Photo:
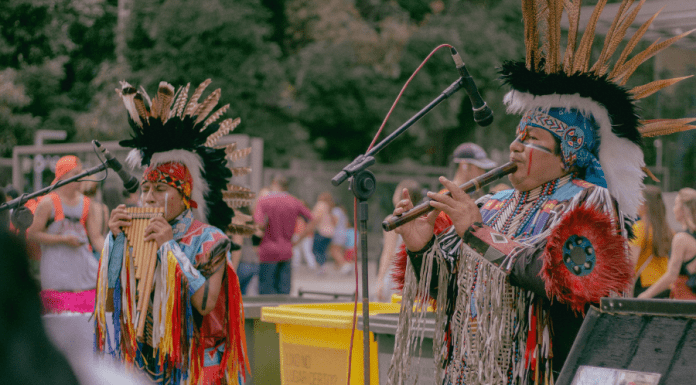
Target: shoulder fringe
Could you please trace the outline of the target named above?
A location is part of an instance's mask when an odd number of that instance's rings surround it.
[[[559,108],[574,109],[586,116],[592,116],[600,128],[600,135],[601,144],[598,158],[604,172],[609,191],[617,201],[622,211],[631,218],[636,218],[642,199],[643,179],[645,175],[643,168],[645,164],[642,151],[638,145],[628,140],[620,138],[613,133],[611,123],[607,110],[601,105],[588,98],[582,97],[578,94],[570,95],[561,95],[557,94],[536,96],[532,94],[513,90],[507,93],[504,99],[508,113],[519,114],[531,109],[539,109],[546,111],[551,108]]]

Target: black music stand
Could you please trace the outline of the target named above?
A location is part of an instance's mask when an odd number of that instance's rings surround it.
[[[616,382],[599,382],[603,384],[630,384],[632,380],[637,384],[679,385],[693,383],[696,376],[696,301],[687,301],[651,299],[601,298],[600,308],[592,307],[586,316],[556,383],[558,385],[571,385],[582,376],[585,380],[590,374],[602,375],[603,381],[610,381],[613,375]],[[643,381],[635,380],[642,377]]]

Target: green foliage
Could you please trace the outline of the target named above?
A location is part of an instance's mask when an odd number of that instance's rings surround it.
[[[40,119],[30,114],[19,112],[25,107],[31,103],[30,97],[26,94],[24,86],[17,82],[17,71],[8,67],[7,69],[0,71],[0,114],[0,154],[9,154],[10,156],[13,147],[24,142],[28,142],[32,140],[32,134],[39,124]]]
[[[441,44],[451,44],[460,52],[484,99],[494,111],[495,123],[482,129],[473,122],[470,102],[463,90],[444,101],[377,156],[380,163],[398,163],[404,160],[433,165],[447,165],[453,148],[464,140],[479,143],[490,151],[506,152],[519,117],[506,115],[502,100],[504,93],[496,70],[503,61],[523,59],[522,22],[519,0],[199,0],[124,0],[125,12],[118,14],[119,0],[0,0],[0,156],[9,156],[14,145],[30,144],[37,128],[68,130],[69,141],[120,140],[130,135],[124,108],[114,92],[120,79],[145,88],[152,96],[161,80],[180,86],[190,82],[193,87],[209,77],[213,80],[210,90],[222,88],[221,104],[232,105],[227,115],[243,119],[237,131],[265,139],[265,165],[283,167],[293,158],[348,160],[365,152],[404,84],[431,51]],[[380,138],[384,138],[440,94],[458,77],[448,50],[441,49],[426,63],[403,94]],[[693,89],[685,81],[675,93],[661,93],[640,102],[640,114],[647,118],[693,115]],[[655,75],[650,61],[633,76],[631,85],[647,83]],[[647,161],[654,162],[654,149],[649,142],[646,148]]]
[[[129,48],[127,55],[133,74],[128,80],[131,84],[144,86],[152,95],[160,81],[167,81],[176,86],[184,85],[190,82],[194,87],[209,77],[213,80],[210,91],[216,88],[222,88],[221,104],[230,103],[229,116],[240,116],[243,122],[237,132],[263,137],[277,147],[282,142],[284,146],[292,146],[294,137],[286,135],[289,122],[285,122],[283,110],[279,98],[285,84],[279,46],[269,40],[272,30],[268,22],[271,13],[257,1],[208,0],[197,2],[178,0],[163,1],[144,1],[136,3],[129,29],[133,31],[129,37]]]
[[[440,44],[449,43],[459,49],[482,93],[488,99],[502,100],[496,69],[502,60],[521,57],[521,42],[514,37],[521,35],[521,17],[516,0],[477,3],[454,2],[448,6],[422,8],[422,3],[406,1],[392,2],[356,2],[354,9],[349,2],[296,0],[288,3],[290,25],[302,33],[289,36],[294,53],[290,58],[291,80],[295,87],[293,116],[307,127],[316,150],[326,159],[347,159],[364,152],[403,85],[428,54]],[[465,93],[461,91],[439,105],[379,155],[382,162],[395,162],[406,157],[430,164],[444,165],[454,147],[466,138],[474,138],[476,129]],[[398,127],[434,99],[458,77],[448,50],[439,50],[411,82],[385,128],[385,135]],[[510,128],[501,110],[496,110],[497,127]]]
[[[68,140],[73,140],[78,132],[75,122],[78,112],[88,110],[92,96],[89,92],[88,84],[94,76],[94,69],[113,52],[111,32],[115,19],[113,9],[105,0],[12,0],[3,2],[0,12],[0,67],[7,78],[11,78],[10,88],[2,91],[23,95],[25,102],[18,104],[0,104],[3,111],[0,115],[0,156],[10,156],[12,147],[32,143],[34,131],[39,128],[64,130],[68,132]]]

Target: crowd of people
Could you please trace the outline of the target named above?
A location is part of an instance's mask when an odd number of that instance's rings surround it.
[[[29,246],[35,245],[39,253],[32,257],[41,261],[40,278],[45,311],[91,311],[95,303],[60,299],[67,293],[88,291],[87,297],[94,297],[97,264],[100,256],[104,238],[109,230],[107,223],[111,210],[103,201],[114,202],[112,209],[121,204],[131,207],[138,206],[139,193],[131,194],[122,189],[100,190],[98,182],[89,180],[66,185],[55,190],[44,203],[35,205],[35,220],[27,235]],[[260,220],[257,225],[268,228],[256,238],[239,236],[241,250],[234,252],[242,257],[232,259],[239,278],[241,291],[245,295],[254,277],[258,285],[253,292],[260,294],[290,294],[290,269],[305,266],[319,275],[325,274],[329,255],[335,270],[341,274],[352,274],[354,252],[352,216],[347,215],[343,206],[335,204],[331,192],[318,193],[317,202],[311,208],[302,200],[292,200],[301,214],[297,216],[291,229],[290,220],[281,231]],[[654,185],[647,185],[643,191],[643,201],[638,211],[638,219],[632,227],[633,237],[630,243],[630,253],[635,269],[633,296],[639,298],[696,299],[696,295],[690,287],[696,288],[696,190],[685,188],[678,191],[672,208],[673,224],[669,224],[666,204],[661,189]],[[377,301],[390,301],[392,294],[400,294],[393,279],[394,259],[403,245],[403,239],[394,231],[382,231],[382,250],[377,260],[378,269],[371,298]],[[479,145],[464,142],[452,155],[456,169],[451,182],[460,185],[481,175],[497,165]],[[259,201],[265,202],[259,207],[259,214],[280,213],[278,217],[292,219],[284,213],[289,206],[285,200],[291,196],[287,191],[287,178],[277,174],[269,188],[262,189],[250,211],[245,207],[242,212],[253,213]],[[290,247],[277,262],[269,259],[267,250],[258,251],[264,236],[268,243],[276,230],[283,232]],[[395,207],[405,187],[414,206],[423,200],[424,188],[417,182],[407,178],[396,186],[393,200]],[[67,155],[58,162],[54,183],[78,173],[81,168],[79,159]],[[471,194],[474,199],[510,188],[502,181],[491,188],[485,187]],[[8,202],[20,196],[11,184],[0,190],[4,200]],[[285,197],[274,205],[264,198],[272,191]],[[82,255],[82,264],[63,263],[66,256]],[[5,211],[1,223],[4,228],[11,228],[9,211]],[[268,263],[281,268],[268,272]],[[56,299],[57,288],[64,292]],[[67,304],[81,304],[75,309]]]

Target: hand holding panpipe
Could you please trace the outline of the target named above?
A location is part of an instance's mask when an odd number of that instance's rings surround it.
[[[467,182],[459,186],[460,189],[467,193],[473,192],[492,182],[516,171],[517,165],[511,161],[501,166],[491,170],[482,175]],[[434,209],[430,204],[431,199],[427,199],[422,203],[416,206],[399,216],[390,216],[382,222],[382,226],[385,231],[390,231],[421,216],[426,214]],[[447,191],[445,195],[451,196],[451,192]]]

